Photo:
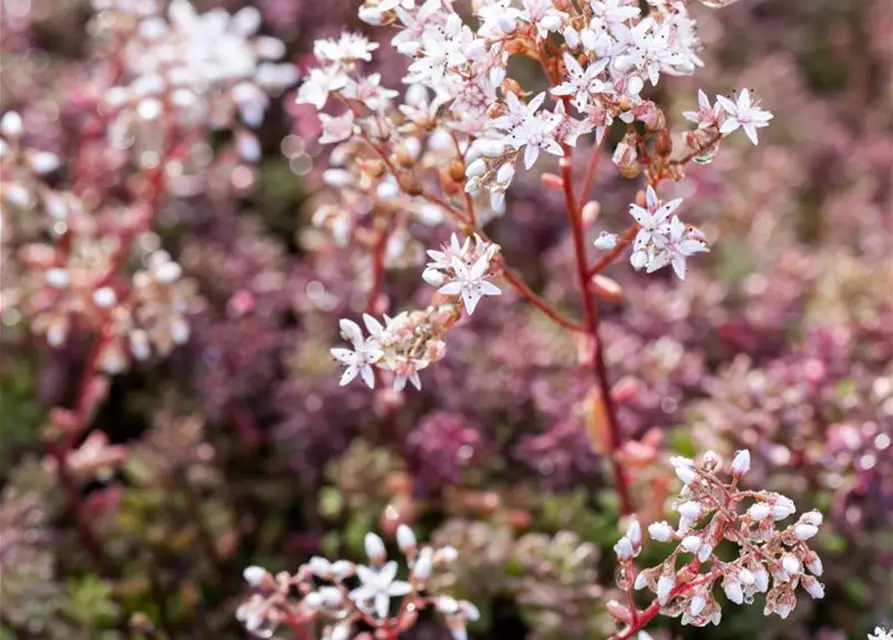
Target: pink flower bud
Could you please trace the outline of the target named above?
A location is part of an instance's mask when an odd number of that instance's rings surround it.
[[[743,603],[744,599],[743,589],[741,583],[736,580],[725,579],[722,585],[727,598],[732,602],[739,605]]]
[[[821,599],[825,596],[824,585],[813,577],[811,576],[805,576],[801,579],[801,583],[812,598],[817,599]]]
[[[269,577],[269,573],[264,568],[254,565],[244,568],[243,577],[247,583],[252,586],[258,586]]]
[[[758,523],[768,517],[771,511],[771,507],[765,503],[756,503],[750,507],[747,512],[751,519]]]

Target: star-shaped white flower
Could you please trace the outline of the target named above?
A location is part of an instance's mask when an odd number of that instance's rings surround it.
[[[485,279],[489,266],[490,256],[486,254],[480,257],[469,269],[468,264],[457,258],[453,259],[452,266],[456,279],[440,287],[439,292],[449,295],[461,295],[465,307],[470,315],[473,313],[481,297],[501,294],[501,290]]]
[[[699,129],[709,128],[717,125],[722,111],[718,101],[712,105],[708,97],[704,91],[699,89],[698,94],[698,111],[685,111],[681,114],[688,120],[697,123]]]
[[[893,631],[884,629],[878,626],[874,629],[874,633],[868,635],[868,640],[893,640]]]
[[[353,321],[346,319],[341,319],[339,323],[343,337],[352,343],[353,350],[344,348],[333,348],[329,351],[337,361],[346,367],[340,380],[340,385],[343,386],[351,382],[359,374],[366,385],[372,390],[375,385],[375,376],[371,365],[376,362],[382,357],[383,353],[374,339],[365,339],[359,326]]]
[[[662,227],[663,235],[655,236],[655,244],[658,252],[647,267],[647,272],[650,273],[670,264],[678,277],[684,280],[686,272],[686,259],[696,253],[710,251],[699,233],[688,230],[676,215],[672,220],[669,224]]]
[[[336,67],[330,68],[311,68],[309,75],[298,90],[296,100],[297,104],[311,104],[318,109],[322,109],[328,98],[329,93],[340,90],[346,85],[348,78]]]
[[[757,128],[766,127],[774,115],[770,112],[759,108],[759,101],[752,101],[748,89],[743,89],[738,95],[735,102],[722,95],[717,96],[717,101],[727,116],[720,127],[720,133],[725,135],[730,133],[742,127],[748,137],[754,145],[758,145]]]
[[[375,614],[380,618],[386,618],[390,610],[390,598],[404,596],[412,591],[412,586],[406,581],[395,580],[398,568],[397,562],[389,561],[380,568],[376,569],[360,565],[356,566],[356,574],[362,584],[349,593],[349,598],[363,606],[367,606],[372,603]]]
[[[653,187],[648,186],[646,192],[646,207],[644,208],[636,204],[630,204],[630,213],[640,227],[634,241],[633,251],[639,251],[648,246],[660,233],[659,228],[666,223],[682,202],[683,198],[677,198],[662,205]]]
[[[607,66],[609,58],[604,58],[594,63],[588,64],[585,69],[572,54],[565,53],[563,58],[567,75],[567,79],[551,90],[551,94],[559,96],[573,95],[573,105],[582,111],[589,103],[590,95],[605,92],[605,84],[599,77]]]

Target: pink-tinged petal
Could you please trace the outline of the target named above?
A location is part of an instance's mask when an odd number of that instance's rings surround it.
[[[418,372],[414,372],[409,376],[409,380],[414,387],[418,390],[422,389],[421,381]]]
[[[751,100],[749,90],[745,88],[741,92],[738,99],[738,108],[742,111],[746,111],[750,109],[751,105]]]
[[[403,391],[406,385],[407,377],[403,375],[399,375],[395,377],[393,384],[393,390],[399,392]]]
[[[359,367],[354,364],[346,368],[341,377],[339,382],[340,386],[344,386],[348,384],[355,379],[359,371]]]
[[[709,249],[703,241],[697,240],[683,240],[679,246],[680,252],[684,255],[691,255],[695,253],[705,252],[709,252]]]
[[[754,145],[758,145],[758,138],[756,129],[753,124],[746,124],[742,126],[745,133],[750,140]]]
[[[355,359],[355,352],[344,348],[331,348],[330,353],[337,361],[343,364],[348,365],[352,364]]]
[[[450,242],[450,246],[451,252],[455,255],[461,252],[462,248],[457,235],[455,233],[451,235]],[[441,254],[445,260],[447,254]]]
[[[695,111],[683,111],[682,113],[683,117],[690,121],[695,122],[700,122],[700,113]]]
[[[646,205],[649,212],[655,210],[659,204],[659,200],[655,190],[650,184],[646,190]]]
[[[365,365],[360,368],[360,372],[363,382],[371,389],[375,389],[375,375],[373,370],[371,366]]]
[[[375,611],[378,617],[383,619],[388,616],[390,605],[390,597],[385,593],[379,593],[375,595],[374,601]]]
[[[457,281],[453,281],[446,284],[441,287],[437,291],[446,295],[459,295],[462,291],[462,287],[461,283]]]
[[[497,295],[501,295],[501,290],[496,286],[488,281],[484,280],[479,283],[479,290],[481,294],[490,296]]]
[[[353,343],[355,349],[359,349],[364,340],[360,327],[354,322],[348,319],[340,319],[339,324],[343,337]]]
[[[709,99],[705,92],[699,88],[698,93],[698,103],[700,108],[706,109],[710,109],[711,107]]]

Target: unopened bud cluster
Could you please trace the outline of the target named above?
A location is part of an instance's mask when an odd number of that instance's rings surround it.
[[[244,578],[257,592],[238,608],[236,615],[250,633],[263,637],[271,637],[277,628],[286,624],[296,631],[320,630],[322,640],[347,640],[353,637],[359,623],[386,634],[380,637],[394,637],[412,627],[422,610],[431,607],[441,615],[455,640],[467,640],[466,622],[476,620],[480,614],[472,603],[428,591],[428,581],[435,569],[456,562],[457,551],[451,547],[436,548],[418,544],[415,534],[407,525],[400,525],[396,532],[396,542],[407,567],[406,579],[398,579],[401,564],[389,558],[383,539],[373,533],[367,533],[363,542],[369,565],[356,564],[346,560],[330,561],[317,555],[295,573],[281,572],[275,576],[259,566],[250,566],[244,570]]]
[[[674,456],[670,461],[684,486],[674,506],[680,517],[676,526],[664,521],[651,523],[647,528],[648,536],[659,542],[676,544],[675,548],[663,563],[651,568],[639,569],[634,562],[643,545],[641,527],[635,519],[614,549],[623,568],[617,583],[627,591],[646,589],[654,593],[660,614],[681,618],[682,623],[697,626],[720,623],[723,608],[716,596],[718,586],[732,604],[750,604],[758,593],[766,594],[764,613],[786,618],[796,605],[798,585],[815,599],[824,597],[824,588],[817,578],[823,571],[822,562],[806,543],[817,534],[823,518],[817,510],[805,513],[787,527],[781,523],[794,515],[796,508],[790,499],[776,492],[744,490],[738,487],[739,480],[750,468],[750,453],[743,450],[736,454],[730,466],[731,482],[721,478],[722,460],[710,451],[699,461]],[[611,611],[617,621],[628,625],[643,612],[634,612],[616,602]],[[734,559],[727,560],[729,554],[716,552],[721,544],[737,547]]]

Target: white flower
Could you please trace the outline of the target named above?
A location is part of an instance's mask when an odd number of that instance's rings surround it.
[[[560,29],[565,20],[568,18],[568,14],[557,9],[551,0],[523,0],[524,11],[521,14],[521,19],[529,22],[535,26],[537,30],[537,35],[541,38],[546,38],[549,32],[554,32]]]
[[[633,251],[643,250],[661,234],[661,227],[666,223],[682,202],[683,198],[678,198],[663,204],[658,198],[654,189],[649,185],[646,190],[646,204],[644,208],[634,203],[630,205],[629,213],[633,217],[640,228],[634,240]]]
[[[699,107],[697,111],[685,111],[681,114],[687,119],[698,124],[698,128],[702,129],[717,126],[722,111],[719,102],[715,102],[712,106],[708,97],[704,91],[699,89],[698,94],[698,105]]]
[[[349,79],[335,66],[328,68],[311,68],[309,75],[298,89],[296,100],[297,104],[311,104],[318,109],[322,109],[328,98],[329,93],[343,89]]]
[[[353,111],[348,111],[340,116],[332,116],[320,112],[319,117],[322,124],[322,134],[319,139],[319,144],[329,144],[341,142],[350,138],[354,132],[354,122],[355,120]]]
[[[316,40],[314,44],[314,55],[321,63],[334,62],[338,63],[358,60],[371,61],[371,52],[379,47],[379,43],[371,42],[360,34],[344,32],[337,41],[328,39]]]
[[[793,576],[799,573],[801,569],[801,564],[799,560],[794,556],[790,554],[786,554],[782,559],[782,566],[787,573]]]
[[[590,64],[584,69],[573,55],[565,53],[563,58],[567,75],[567,80],[550,90],[552,94],[558,96],[573,96],[572,102],[577,108],[582,110],[589,104],[591,95],[606,91],[606,85],[599,78],[607,66],[608,58],[604,58],[595,63]]]
[[[695,535],[689,535],[682,539],[680,546],[687,552],[690,553],[696,553],[701,547],[702,543],[700,537]]]
[[[390,609],[390,598],[403,596],[413,591],[409,582],[395,580],[398,568],[396,561],[389,561],[378,570],[361,565],[356,566],[357,575],[362,585],[354,589],[349,594],[349,598],[359,604],[366,605],[371,602],[374,607],[375,614],[380,618],[386,618]]]
[[[889,631],[882,628],[878,626],[874,629],[874,633],[868,635],[868,640],[893,640],[893,630]]]
[[[723,96],[717,96],[717,101],[727,116],[720,127],[720,133],[726,135],[742,127],[748,137],[754,145],[758,145],[757,128],[765,127],[773,117],[772,113],[762,109],[758,106],[759,102],[752,102],[748,89],[743,89],[738,95],[735,102]]]
[[[709,251],[704,240],[699,237],[699,233],[687,228],[676,215],[668,225],[662,225],[660,230],[663,234],[654,237],[654,243],[658,252],[649,264],[647,270],[648,274],[657,270],[670,263],[679,279],[685,279],[687,258],[696,253]]]
[[[706,599],[703,594],[699,593],[692,597],[689,604],[689,614],[694,617],[697,617],[705,608],[707,603]]]
[[[335,359],[346,367],[339,382],[341,386],[348,384],[359,374],[364,382],[371,390],[375,386],[375,376],[371,365],[379,360],[383,354],[375,341],[364,339],[360,327],[353,321],[343,318],[339,323],[343,337],[352,343],[353,350],[342,348],[331,348],[330,352]]]
[[[466,263],[455,257],[451,265],[455,274],[455,280],[440,287],[439,292],[448,295],[461,295],[462,301],[470,316],[473,313],[481,297],[485,296],[500,295],[501,291],[494,285],[485,279],[489,268],[490,256],[485,253],[469,268]]]

